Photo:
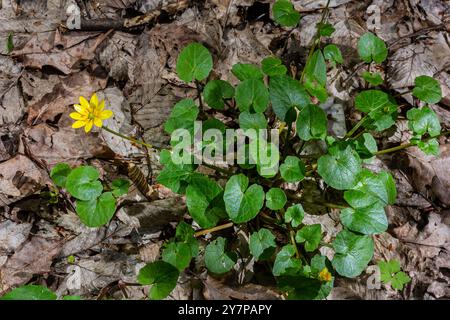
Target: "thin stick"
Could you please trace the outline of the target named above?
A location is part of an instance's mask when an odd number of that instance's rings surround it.
[[[195,237],[199,237],[203,235],[209,234],[215,232],[229,228],[231,228],[234,224],[231,222],[229,223],[211,228],[202,230],[195,233],[194,236]]]

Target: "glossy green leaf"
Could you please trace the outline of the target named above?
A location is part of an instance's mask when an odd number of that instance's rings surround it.
[[[305,72],[306,76],[310,79],[318,82],[321,86],[325,87],[327,80],[327,68],[324,56],[321,50],[316,50],[307,63],[305,67]]]
[[[324,110],[317,106],[312,104],[309,104],[300,111],[296,124],[297,128],[297,134],[301,139],[306,141],[319,139],[324,140],[327,134],[327,129],[328,121],[327,116]]]
[[[442,91],[440,83],[436,80],[431,77],[427,76],[420,76],[415,79],[415,86],[413,90],[413,95],[422,101],[427,103],[434,104],[438,103],[442,98]]]
[[[260,113],[265,111],[269,103],[269,93],[263,81],[259,79],[249,79],[245,80],[238,85],[236,89],[236,97],[235,97],[237,105],[241,111],[250,111],[252,106],[255,112]]]
[[[343,225],[347,227],[349,230],[357,232],[368,235],[377,234],[382,233],[386,231],[388,226],[388,222],[382,203],[376,202],[365,207],[351,208],[347,208],[342,210],[340,215],[340,219]]]
[[[300,109],[306,106],[311,102],[310,98],[308,94],[300,83],[300,82],[288,76],[284,75],[282,76],[277,76],[270,79],[269,89],[270,95],[270,100],[272,104],[272,107],[276,115],[280,120],[285,121],[286,115],[290,109],[294,108],[298,108]]]
[[[288,182],[292,183],[300,181],[304,179],[306,174],[306,170],[305,165],[302,160],[301,161],[298,157],[292,156],[287,156],[280,168],[281,177],[287,182]]]
[[[378,174],[364,168],[358,175],[357,179],[357,183],[352,189],[345,192],[344,197],[351,206],[355,208],[362,208],[376,202],[380,202],[382,206],[395,203],[397,194],[396,189],[395,182],[392,176],[389,172],[383,171]]]
[[[224,110],[225,106],[224,100],[233,98],[235,91],[233,87],[227,82],[222,80],[213,80],[208,82],[204,89],[203,93],[204,99],[208,106],[214,109]]]
[[[256,184],[254,184],[249,187],[248,188],[249,180],[244,174],[239,174],[231,177],[226,184],[223,198],[225,203],[227,213],[232,221],[236,223],[243,223],[252,220],[259,212],[263,206],[265,195],[262,187]]]
[[[238,63],[239,64],[235,64],[232,68],[232,73],[241,81],[243,81],[251,79],[258,79],[262,80],[264,78],[264,74],[258,66],[252,64],[248,64]]]
[[[81,220],[86,226],[95,228],[102,226],[106,224],[111,220],[114,215],[116,208],[116,200],[111,192],[105,192],[99,197],[95,199],[87,201],[78,200],[76,203],[76,211]]]
[[[295,204],[287,209],[285,213],[285,222],[287,223],[291,223],[292,227],[296,228],[297,227],[301,224],[304,218],[305,211],[304,210],[301,204]]]
[[[359,172],[361,171],[361,161],[357,153],[349,145],[345,149],[334,147],[329,148],[329,153],[319,158],[317,171],[327,184],[336,189],[341,190],[350,189],[356,185]]]
[[[281,188],[271,188],[266,194],[266,205],[269,209],[274,210],[279,210],[283,208],[287,201],[287,198],[284,192]]]
[[[152,285],[149,294],[150,299],[155,300],[160,300],[166,298],[172,291],[175,287],[177,283],[179,275],[179,270],[167,262],[161,261],[156,261],[148,264],[140,270],[136,280],[142,285]]]
[[[324,103],[327,101],[328,97],[328,93],[326,87],[317,82],[316,80],[307,75],[306,75],[304,79],[304,86],[305,88],[311,96],[316,97],[320,102]]]
[[[99,178],[99,174],[98,170],[91,166],[81,166],[72,170],[68,175],[66,181],[66,188],[69,193],[74,197],[80,200],[86,201],[96,199],[102,193],[103,187],[101,183],[98,179]]]
[[[111,185],[112,189],[112,192],[115,197],[118,197],[127,194],[130,186],[130,181],[126,179],[116,179],[114,180],[113,180]]]
[[[170,134],[179,129],[185,129],[193,132],[194,122],[196,120],[199,113],[199,109],[195,103],[192,99],[183,99],[176,104],[173,108],[169,117],[164,124],[164,128],[166,132]]]
[[[236,262],[236,256],[234,252],[225,252],[226,239],[219,237],[213,241],[208,244],[205,250],[205,264],[208,270],[213,273],[218,274],[222,274],[227,272],[232,269]]]
[[[358,42],[358,53],[362,60],[368,63],[374,61],[377,63],[381,63],[387,59],[388,51],[385,42],[376,36],[372,33],[368,32],[361,37]]]
[[[71,168],[68,164],[64,163],[59,163],[51,170],[50,175],[51,178],[56,185],[65,189],[67,177],[70,173],[72,169]]]
[[[270,258],[273,254],[277,246],[275,242],[275,237],[270,230],[262,228],[258,231],[250,235],[249,241],[249,245],[250,253],[254,256],[257,261],[266,260]]]
[[[247,111],[245,111],[239,114],[239,122],[240,128],[245,129],[253,129],[257,130],[262,129],[266,129],[267,127],[267,120],[264,115],[265,114],[259,113],[251,113]]]
[[[441,126],[438,118],[435,112],[430,108],[428,107],[424,107],[420,109],[416,108],[413,108],[407,111],[407,119],[409,120],[408,125],[415,135],[423,135],[427,133],[432,137],[438,136],[441,131]]]
[[[300,13],[295,10],[293,4],[288,0],[277,0],[273,6],[273,15],[276,22],[282,26],[289,27],[295,27],[299,23],[300,17]]]
[[[397,290],[402,290],[405,284],[410,283],[411,279],[407,274],[401,271],[400,264],[398,260],[391,260],[387,262],[383,261],[378,261],[378,265],[380,269],[380,278],[383,283],[387,284],[391,283],[392,287]]]
[[[382,131],[392,126],[395,122],[396,115],[397,111],[397,105],[394,99],[390,96],[384,92],[379,90],[367,90],[358,94],[355,99],[355,105],[357,109],[367,114],[372,121],[368,124],[374,126],[377,131]]]
[[[14,289],[8,293],[0,297],[0,300],[57,300],[57,295],[46,287],[39,285],[23,285],[25,286],[18,287]]]
[[[276,76],[284,75],[288,72],[286,67],[279,58],[275,57],[268,57],[263,60],[262,61],[262,69],[265,74],[271,77]]]
[[[285,245],[277,255],[274,263],[272,271],[274,276],[291,275],[297,273],[301,267],[301,261],[297,258],[295,258],[296,251],[294,245]]]
[[[355,149],[361,158],[364,159],[370,158],[374,156],[378,150],[377,142],[376,141],[373,136],[369,133],[364,133],[356,140],[355,141]]]
[[[287,300],[322,300],[326,298],[330,293],[333,288],[333,281],[327,282],[322,282],[319,280],[301,275],[294,275],[290,276],[283,276],[278,278],[278,284],[279,288],[287,292]]]
[[[336,238],[333,242],[333,247],[335,251],[335,254],[332,261],[332,264],[337,273],[345,277],[351,278],[359,276],[366,267],[373,257],[374,245],[372,238],[365,235],[358,235],[352,232],[345,230],[343,230],[337,234]]]
[[[319,224],[314,224],[312,225],[307,225],[301,228],[296,234],[295,238],[296,242],[301,243],[305,242],[304,243],[305,249],[307,252],[311,252],[317,249],[319,245],[321,238],[321,225]]]
[[[328,44],[330,45],[325,46],[323,50],[323,54],[325,59],[333,62],[338,64],[342,64],[344,61],[340,50],[337,46],[333,44]]]
[[[213,65],[213,60],[211,55],[207,48],[202,45],[198,43],[191,43],[183,49],[178,58],[176,68],[179,78],[186,82],[190,82],[194,80],[200,81],[207,78],[212,69]]]
[[[374,86],[378,86],[382,84],[384,81],[380,74],[378,73],[373,73],[366,71],[365,70],[362,74],[362,78],[369,83]]]
[[[194,174],[189,179],[190,184],[186,189],[186,203],[190,214],[195,221],[203,228],[210,228],[216,226],[220,218],[213,209],[214,207],[212,204],[213,200],[222,193],[222,188],[213,180],[200,174]]]

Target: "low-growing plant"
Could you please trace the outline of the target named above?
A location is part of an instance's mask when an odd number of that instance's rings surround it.
[[[57,186],[66,190],[75,199],[75,209],[81,221],[88,227],[99,227],[108,223],[114,215],[116,211],[116,199],[121,196],[127,194],[130,184],[129,180],[123,179],[116,179],[112,181],[111,185],[107,185],[99,180],[99,173],[97,169],[91,166],[80,166],[72,169],[68,164],[63,163],[59,163],[51,170],[50,177]]]
[[[289,299],[325,299],[332,289],[335,276],[358,277],[373,258],[374,246],[373,235],[385,232],[389,226],[384,207],[395,203],[397,193],[394,179],[388,171],[373,172],[363,166],[376,156],[416,146],[428,154],[439,155],[437,136],[442,134],[439,119],[427,104],[438,103],[442,96],[439,82],[428,76],[417,77],[411,94],[422,103],[420,107],[407,109],[406,116],[413,135],[409,143],[378,151],[375,136],[394,126],[399,114],[405,111],[400,109],[395,98],[386,89],[382,75],[370,72],[370,65],[384,63],[389,52],[384,41],[371,33],[364,34],[358,41],[358,54],[368,67],[360,76],[373,88],[358,92],[354,100],[355,110],[361,114],[361,118],[344,137],[330,135],[327,114],[319,103],[328,100],[327,71],[343,63],[343,57],[338,46],[331,44],[323,45],[321,39],[332,34],[335,28],[327,22],[327,9],[325,9],[304,68],[301,73],[289,75],[286,67],[279,58],[272,56],[263,60],[260,66],[249,64],[235,64],[230,72],[240,81],[236,87],[224,80],[208,78],[213,67],[213,59],[207,48],[198,43],[192,43],[183,49],[177,61],[177,71],[180,78],[188,83],[194,82],[198,92],[198,105],[193,99],[185,99],[177,103],[165,125],[166,132],[172,135],[172,151],[166,150],[161,151],[161,163],[165,166],[156,180],[175,192],[186,196],[187,207],[194,224],[204,229],[198,233],[184,220],[178,225],[175,237],[166,243],[162,252],[162,261],[151,263],[141,270],[138,281],[145,285],[153,284],[149,298],[163,298],[175,287],[179,273],[189,267],[193,258],[202,257],[207,270],[215,276],[224,276],[234,268],[241,254],[236,248],[234,232],[226,229],[231,227],[249,233],[248,250],[260,267],[271,272],[282,293]],[[174,163],[174,153],[180,153],[180,140],[172,134],[178,130],[187,130],[193,137],[197,132],[195,120],[202,119],[203,127],[218,129],[225,138],[226,129],[265,129],[278,128],[281,137],[280,146],[271,145],[270,153],[276,153],[281,165],[268,174],[262,174],[261,165],[251,146],[263,142],[257,139],[246,144],[246,159],[252,158],[256,162],[223,166],[215,163],[198,163],[193,152],[195,143],[190,137],[191,149],[181,151],[193,161],[186,163]],[[325,227],[304,221],[305,213],[313,214],[310,190],[324,192],[323,199],[334,201],[314,204],[340,211],[340,224],[342,228],[328,244],[323,241]],[[275,20],[282,26],[296,26],[301,18],[288,0],[278,0],[273,7]],[[392,282],[394,288],[401,289],[407,281],[407,275],[399,272],[401,266],[390,267],[381,264],[383,282]],[[320,145],[327,150],[322,154],[304,152],[307,145]],[[205,142],[207,147],[215,146],[217,151],[224,147],[221,138]],[[204,234],[213,234],[205,242],[197,240]],[[208,175],[198,169],[207,166],[213,172]],[[333,259],[329,260],[323,247],[332,251]],[[226,147],[235,142],[226,141]],[[220,236],[214,234],[222,229]]]

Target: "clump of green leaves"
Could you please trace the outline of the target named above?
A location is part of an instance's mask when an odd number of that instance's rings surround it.
[[[399,290],[403,290],[404,285],[405,285],[411,281],[411,279],[406,273],[401,270],[400,262],[397,260],[391,260],[389,261],[379,261],[378,266],[380,269],[380,277],[381,281],[385,284],[390,284],[394,289]]]
[[[151,263],[142,269],[138,278],[140,283],[151,286],[150,299],[165,298],[175,286],[179,273],[188,268],[201,272],[205,268],[214,276],[224,276],[236,268],[242,253],[237,251],[235,231],[240,230],[248,235],[248,252],[261,267],[267,269],[278,284],[281,293],[289,299],[325,299],[330,292],[336,276],[353,278],[359,276],[373,259],[374,251],[373,235],[385,232],[389,226],[384,207],[395,203],[397,193],[394,179],[388,171],[374,172],[364,167],[376,155],[416,145],[427,153],[435,153],[438,146],[436,138],[442,133],[438,118],[428,105],[410,109],[406,114],[413,137],[410,144],[379,151],[373,133],[379,133],[394,126],[400,111],[396,99],[388,92],[375,88],[361,90],[354,96],[354,105],[361,118],[344,136],[330,136],[328,117],[320,102],[328,100],[327,71],[337,67],[345,61],[338,46],[332,44],[322,45],[321,38],[331,36],[335,29],[327,22],[325,13],[319,24],[312,48],[304,68],[299,74],[289,75],[283,61],[273,55],[266,58],[258,65],[237,63],[230,70],[236,79],[236,86],[222,79],[207,79],[213,67],[211,54],[202,44],[189,44],[180,54],[177,65],[179,78],[189,83],[195,80],[201,100],[183,99],[175,105],[164,129],[169,134],[180,128],[195,134],[194,121],[202,118],[204,127],[217,129],[225,137],[225,129],[267,129],[278,128],[281,134],[281,146],[257,139],[250,140],[240,151],[245,151],[245,159],[255,161],[228,167],[206,165],[213,172],[207,174],[195,163],[175,164],[172,160],[173,150],[163,150],[159,156],[164,167],[156,180],[177,193],[185,195],[187,206],[193,225],[182,221],[178,224],[175,237],[165,244],[162,251],[162,261]],[[385,42],[372,33],[366,33],[358,40],[358,53],[369,69],[362,73],[362,78],[373,87],[381,87],[384,82],[380,74],[371,72],[369,67],[384,62],[389,54]],[[327,230],[320,224],[312,224],[305,217],[316,204],[340,210],[340,223],[342,230],[331,240],[324,241]],[[438,102],[441,98],[440,85],[429,77],[417,77],[412,94],[425,104]],[[297,26],[300,16],[288,0],[278,0],[273,7],[273,15],[276,22],[283,26]],[[279,159],[280,166],[267,171],[258,152],[258,147]],[[397,287],[406,279],[395,265],[384,278]],[[324,193],[319,186],[323,181],[328,188],[323,197],[338,203],[313,203],[314,196],[308,192]],[[308,154],[301,151],[306,144],[319,144],[326,148],[322,154]],[[333,251],[332,260],[323,254],[324,245]],[[232,119],[226,123],[219,120],[216,114],[222,114]],[[222,143],[211,141],[206,146],[220,149]],[[197,235],[194,230],[196,224],[203,229]],[[179,140],[170,142],[175,147]],[[212,233],[207,239],[201,236]],[[187,152],[188,160],[194,158]],[[222,229],[220,236],[214,233]]]
[[[76,212],[81,220],[86,226],[95,228],[107,224],[115,214],[117,198],[128,193],[130,182],[125,179],[117,179],[113,181],[110,186],[105,186],[99,178],[99,173],[97,169],[91,166],[80,166],[72,169],[68,164],[62,163],[58,163],[51,171],[50,176],[56,186],[67,190],[70,195],[76,199],[75,204]]]

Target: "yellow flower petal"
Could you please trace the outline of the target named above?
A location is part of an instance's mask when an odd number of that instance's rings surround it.
[[[90,104],[94,106],[95,107],[99,106],[98,105],[98,98],[96,94],[97,93],[94,93],[91,98],[90,100]]]
[[[80,103],[82,107],[83,108],[87,110],[91,109],[90,108],[90,104],[89,103],[84,97],[80,96],[79,101],[80,99]]]
[[[102,120],[99,118],[95,118],[93,122],[95,126],[96,126],[100,128],[102,127]]]
[[[97,111],[103,111],[103,110],[105,106],[105,102],[106,101],[102,100],[101,101],[99,104],[97,108]]]
[[[87,120],[85,127],[85,131],[86,133],[90,132],[93,126],[93,122],[94,121],[90,120],[88,122]]]
[[[70,113],[70,115],[69,115],[72,119],[77,120],[87,120],[87,116],[76,112],[72,112],[74,113]]]
[[[86,122],[84,121],[77,121],[72,124],[72,128],[77,129],[82,127],[85,126]]]
[[[84,115],[88,115],[88,110],[87,110],[80,105],[79,104],[75,104],[74,107],[77,112]]]
[[[111,117],[112,115],[113,117],[113,112],[110,110],[104,110],[100,113],[99,117],[100,119],[105,120]]]

